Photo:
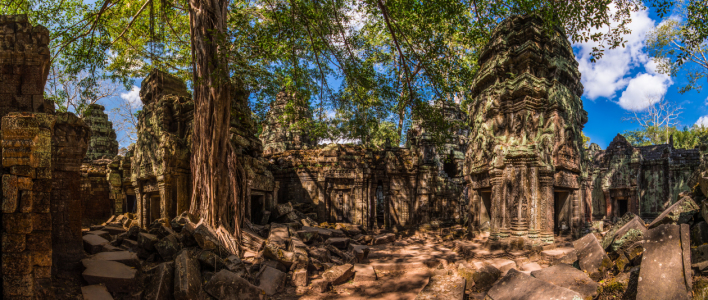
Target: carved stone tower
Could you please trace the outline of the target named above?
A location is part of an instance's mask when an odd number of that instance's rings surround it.
[[[294,93],[282,91],[276,96],[276,100],[267,114],[262,133],[260,137],[265,149],[264,155],[281,152],[288,150],[307,150],[312,144],[307,134],[299,129],[289,127],[299,120],[313,117],[306,102],[301,99]]]
[[[112,122],[108,121],[108,115],[104,113],[105,107],[98,104],[90,104],[87,113],[84,117],[84,122],[91,128],[91,135],[89,147],[84,160],[88,162],[104,157],[108,158],[112,158],[118,154],[119,145],[116,139],[116,133],[112,126]]]
[[[499,24],[480,56],[479,62],[481,66],[472,90],[473,100],[469,107],[470,121],[472,128],[463,171],[469,186],[470,211],[474,228],[491,231],[490,239],[497,240],[512,236],[529,238],[533,244],[540,239],[544,243],[553,243],[554,232],[570,230],[575,233],[579,227],[581,212],[579,183],[582,139],[581,132],[587,120],[587,112],[583,109],[581,97],[583,89],[571,46],[561,29],[550,32],[544,29],[540,18],[525,16],[514,16]]]

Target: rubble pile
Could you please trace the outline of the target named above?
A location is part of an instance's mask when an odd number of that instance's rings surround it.
[[[83,236],[84,251],[89,255],[82,262],[84,269],[82,276],[92,286],[83,288],[85,299],[95,299],[89,295],[109,293],[118,298],[129,297],[141,297],[145,299],[207,299],[207,295],[220,299],[260,299],[285,291],[287,286],[302,287],[319,292],[326,292],[330,286],[344,283],[353,278],[356,265],[367,262],[370,245],[394,242],[395,234],[369,235],[360,226],[345,223],[319,224],[295,209],[289,204],[279,204],[273,218],[291,222],[255,225],[246,220],[242,246],[238,246],[234,238],[222,226],[215,230],[186,212],[168,222],[164,219],[157,219],[145,229],[138,227],[138,218],[135,214],[129,213],[112,217],[103,224],[84,229]],[[377,278],[373,271],[368,274],[363,269],[361,281],[368,277]]]

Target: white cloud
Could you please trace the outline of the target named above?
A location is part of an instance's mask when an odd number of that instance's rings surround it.
[[[695,124],[699,126],[708,127],[708,115],[707,115],[699,118]]]
[[[632,69],[647,64],[652,64],[651,60],[643,50],[646,35],[654,28],[655,22],[649,18],[648,11],[644,10],[631,13],[632,22],[627,27],[631,30],[630,34],[623,36],[627,46],[604,51],[604,56],[595,63],[590,62],[590,54],[593,48],[600,45],[596,42],[579,43],[572,45],[580,50],[578,54],[579,69],[582,75],[581,81],[585,89],[585,94],[589,100],[593,100],[602,97],[613,99],[617,92],[629,86],[633,79],[628,76]],[[644,78],[633,85],[637,86],[648,79]],[[651,66],[649,71],[653,76],[655,66]],[[606,32],[608,28],[604,27],[594,31],[601,31]],[[613,22],[613,26],[619,25]],[[625,102],[630,100],[626,97]]]
[[[142,103],[139,94],[140,88],[136,86],[133,86],[131,90],[127,92],[123,93],[120,94],[120,97],[129,103],[132,107],[137,108],[141,107]]]
[[[668,87],[672,82],[669,76],[661,74],[651,74],[643,73],[630,80],[626,90],[622,94],[618,102],[619,105],[626,110],[637,111],[643,110],[657,102],[666,94]]]

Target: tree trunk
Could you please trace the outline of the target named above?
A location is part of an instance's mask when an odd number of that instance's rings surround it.
[[[238,171],[243,169],[230,144],[229,136],[233,87],[229,79],[228,64],[225,54],[224,41],[228,8],[228,0],[189,0],[190,28],[191,35],[194,84],[194,115],[191,164],[193,187],[190,212],[200,217],[215,229],[220,225],[235,224],[234,228],[229,228],[238,239],[240,235],[240,228],[243,212],[243,196],[244,186],[243,173]]]

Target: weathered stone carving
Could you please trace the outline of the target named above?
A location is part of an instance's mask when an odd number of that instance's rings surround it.
[[[171,219],[189,208],[189,200],[191,195],[190,160],[191,139],[194,104],[184,82],[173,76],[155,69],[143,80],[140,92],[143,108],[138,117],[138,136],[132,159],[131,179],[138,205],[136,210],[141,226],[146,226],[156,219],[165,218]]]
[[[580,76],[571,46],[562,30],[558,29],[551,33],[543,30],[541,19],[529,16],[513,16],[499,24],[480,56],[480,68],[472,90],[473,98],[469,107],[471,131],[464,169],[464,174],[468,182],[472,199],[482,199],[473,204],[474,225],[479,227],[486,218],[490,219],[491,240],[496,240],[513,236],[527,237],[533,240],[539,238],[546,243],[552,243],[554,230],[566,228],[577,229],[580,225],[579,184],[581,168],[581,131],[587,120],[587,113],[582,109]]]
[[[644,218],[654,218],[678,200],[680,192],[692,190],[688,180],[692,174],[700,166],[700,153],[698,149],[675,149],[672,144],[634,147],[622,136],[618,134],[610,144],[606,150],[599,150],[596,144],[592,144],[588,152],[588,175],[585,187],[591,196],[591,211],[593,219],[621,217],[628,211]]]
[[[260,138],[264,145],[264,155],[290,150],[306,150],[314,145],[307,134],[302,130],[293,125],[300,120],[305,119],[311,119],[312,115],[306,102],[305,102],[294,93],[282,91],[276,97],[275,101],[268,112],[265,120]]]
[[[112,127],[112,122],[108,121],[108,116],[104,113],[105,107],[98,104],[90,104],[84,117],[84,121],[91,129],[91,138],[88,150],[84,159],[85,161],[89,162],[97,159],[106,158],[112,158],[118,154],[118,144],[115,131]]]

